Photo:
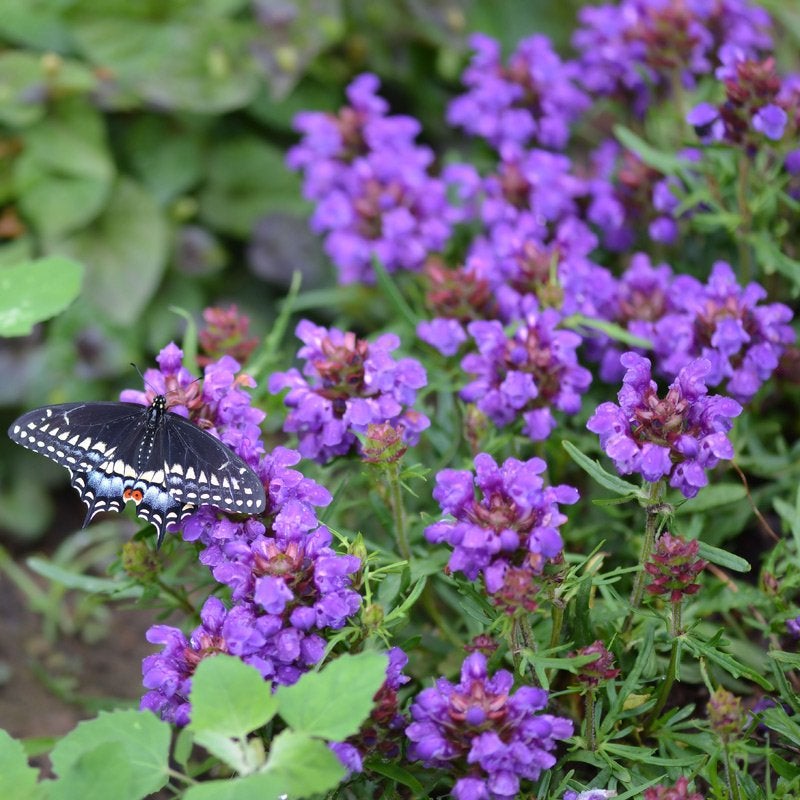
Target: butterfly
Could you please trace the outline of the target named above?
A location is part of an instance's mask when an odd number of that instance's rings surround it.
[[[121,511],[127,501],[135,502],[137,516],[153,525],[158,533],[156,546],[160,547],[168,526],[183,519],[204,503],[233,513],[258,514],[266,508],[265,490],[258,476],[247,464],[221,441],[184,418],[167,410],[166,396],[158,394],[149,406],[123,402],[66,403],[38,408],[23,415],[12,423],[7,434],[15,442],[54,461],[69,470],[72,484],[88,507],[84,527],[101,511]]]

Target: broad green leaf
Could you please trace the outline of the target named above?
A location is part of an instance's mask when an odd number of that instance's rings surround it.
[[[604,487],[620,495],[640,498],[641,494],[639,487],[620,478],[604,470],[597,461],[590,458],[583,453],[569,441],[563,440],[562,445],[573,460],[598,483]]]
[[[346,775],[345,768],[334,754],[323,742],[309,734],[286,730],[273,739],[264,774],[271,776],[289,797],[307,797],[326,792],[334,788]]]
[[[242,776],[256,773],[264,765],[265,757],[263,742],[256,736],[248,740],[244,738],[232,738],[211,730],[196,731],[194,738],[196,743],[202,746],[211,754],[225,763]]]
[[[145,101],[158,107],[204,114],[221,114],[246,106],[255,95],[260,84],[257,66],[249,45],[258,33],[258,25],[204,14],[184,3],[185,13],[160,14],[145,19],[146,8],[135,10],[136,3],[129,3],[116,13],[108,7],[98,9],[96,2],[78,3],[72,14],[72,31],[79,48],[94,65],[112,70],[121,87],[134,92]]]
[[[165,219],[154,200],[142,187],[128,179],[122,179],[115,185],[113,193],[101,216],[89,227],[67,238],[51,242],[48,250],[73,256],[87,265],[86,296],[94,306],[119,325],[129,325],[137,321],[160,283],[167,259],[168,235]]]
[[[63,18],[63,0],[24,0],[0,0],[0,34],[4,40],[21,43],[33,49],[47,52],[62,53],[69,49],[69,34]]]
[[[284,165],[284,152],[256,137],[242,137],[219,143],[209,156],[207,182],[200,198],[200,211],[204,221],[215,229],[244,238],[249,236],[256,222],[269,211],[279,211],[283,213],[304,212],[307,204],[301,198],[300,179]]]
[[[28,335],[35,324],[52,317],[64,310],[79,294],[84,271],[82,266],[74,261],[59,257],[49,257],[30,262],[0,267],[0,335],[9,337]]]
[[[83,753],[63,771],[59,774],[58,779],[48,786],[48,800],[107,800],[112,797],[116,800],[139,800],[142,796],[140,789],[142,776],[134,776],[132,765],[128,760],[128,754],[124,745],[117,741],[100,742],[96,747]]]
[[[231,656],[221,654],[212,658],[202,660],[194,673],[190,698],[192,709],[190,728],[197,734],[203,731],[211,731],[224,736],[243,737],[266,724],[274,715],[278,705],[270,690],[270,686],[256,669]]]
[[[46,239],[62,236],[87,224],[97,216],[108,199],[114,176],[114,166],[105,141],[104,123],[98,112],[82,101],[57,106],[56,112],[26,130],[24,150],[14,164],[14,178],[20,209],[38,233]]]
[[[193,187],[201,178],[205,167],[204,156],[203,126],[194,123],[195,117],[188,121],[161,116],[148,115],[139,117],[124,131],[123,146],[136,177],[147,187],[159,203],[166,204]]]
[[[279,800],[285,792],[279,782],[280,778],[265,774],[257,774],[242,778],[212,781],[197,784],[189,788],[183,796],[183,800]]]
[[[295,685],[279,687],[276,693],[279,705],[279,714],[293,730],[335,741],[341,741],[356,733],[374,705],[373,698],[386,678],[387,657],[384,653],[367,652],[356,655],[341,655],[319,672],[305,674]]]
[[[779,733],[787,739],[795,748],[800,747],[800,726],[796,721],[789,717],[785,710],[779,706],[775,706],[760,713],[760,717],[769,728]]]
[[[37,784],[38,770],[29,765],[25,751],[21,742],[13,738],[4,730],[0,728],[0,797],[18,800],[39,800],[43,795],[43,791]]]
[[[171,734],[169,726],[150,712],[125,711],[101,712],[95,719],[82,722],[57,743],[49,756],[56,776],[65,776],[83,756],[94,751],[101,743],[117,743],[124,749],[126,762],[131,767],[131,796],[142,797],[157,791],[167,784],[169,769],[168,757]]]

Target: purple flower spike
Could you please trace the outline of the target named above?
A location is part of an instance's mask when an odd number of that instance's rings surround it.
[[[732,419],[741,413],[742,407],[733,399],[718,395],[708,396],[705,381],[711,367],[710,361],[698,358],[682,369],[662,400],[658,395],[656,383],[651,380],[650,360],[629,351],[620,358],[627,370],[618,396],[619,405],[609,402],[601,404],[587,423],[587,428],[600,436],[600,445],[613,461],[620,474],[640,473],[646,481],[655,482],[668,477],[670,486],[679,490],[688,498],[694,497],[707,482],[706,470],[714,467],[720,460],[733,458],[733,447],[726,434],[732,427]]]
[[[524,686],[512,693],[513,678],[509,672],[500,669],[492,678],[487,675],[485,655],[474,652],[463,661],[460,683],[454,684],[443,678],[438,679],[435,686],[419,693],[410,707],[412,722],[405,731],[411,742],[408,754],[409,759],[446,770],[457,778],[451,794],[459,800],[505,800],[518,796],[521,780],[536,780],[543,771],[552,767],[556,760],[552,754],[557,742],[573,735],[573,725],[570,720],[540,712],[547,704],[547,693],[542,689]]]
[[[426,416],[409,408],[415,402],[417,390],[427,384],[425,369],[415,359],[405,358],[396,361],[390,354],[401,344],[395,334],[385,334],[372,343],[358,339],[353,333],[317,326],[307,320],[301,320],[295,333],[306,344],[298,351],[298,357],[307,359],[302,374],[296,369],[272,375],[268,386],[272,394],[290,388],[284,400],[290,411],[284,424],[284,431],[298,433],[300,454],[323,463],[348,452],[357,444],[356,433],[366,434],[370,425],[388,423],[402,430],[404,442],[416,445],[420,432],[431,424]]]
[[[428,174],[434,156],[431,149],[414,144],[421,126],[414,118],[403,116],[387,116],[387,103],[376,95],[380,83],[375,75],[365,74],[356,78],[346,90],[350,103],[336,115],[318,112],[303,112],[295,120],[295,127],[304,135],[301,143],[290,150],[287,159],[289,166],[304,173],[304,196],[318,205],[310,223],[314,231],[326,234],[325,249],[337,266],[341,283],[374,282],[372,259],[377,258],[389,272],[402,269],[419,270],[428,253],[442,249],[460,212],[448,205],[445,182]]]
[[[559,510],[559,504],[574,504],[579,498],[578,491],[569,485],[546,486],[540,475],[546,468],[545,462],[537,457],[524,462],[511,458],[500,466],[485,452],[475,457],[475,475],[467,470],[446,469],[438,473],[433,496],[439,503],[443,513],[451,515],[454,519],[437,522],[426,529],[425,536],[432,543],[444,542],[455,548],[448,564],[450,570],[463,572],[471,581],[483,574],[487,591],[491,594],[502,590],[507,572],[511,569],[525,569],[530,584],[532,577],[541,573],[546,562],[558,558],[562,549],[562,541],[558,529],[567,519]]]
[[[521,41],[505,67],[500,62],[500,43],[485,34],[475,34],[469,39],[475,55],[462,77],[469,91],[452,102],[448,111],[448,120],[451,125],[462,127],[470,133],[484,138],[499,149],[505,144],[525,146],[533,144],[560,149],[566,145],[570,126],[589,106],[589,99],[576,85],[576,69],[573,63],[564,63],[553,50],[549,39],[543,35],[536,35]]]
[[[655,325],[652,338],[660,372],[672,377],[692,360],[700,357],[709,361],[711,367],[704,383],[710,386],[726,385],[726,392],[742,403],[749,402],[761,386],[774,373],[784,349],[796,339],[790,324],[793,315],[790,307],[780,303],[763,304],[766,292],[759,284],[751,283],[743,288],[739,285],[729,264],[722,261],[714,263],[708,283],[704,286],[691,276],[680,276],[674,280],[670,293],[672,312],[667,314]]]
[[[545,440],[557,424],[550,409],[554,408],[569,414],[578,413],[582,396],[591,382],[591,374],[578,364],[576,350],[582,338],[574,332],[556,329],[562,316],[552,308],[539,313],[530,310],[513,335],[508,339],[501,323],[495,320],[471,322],[468,329],[480,352],[467,355],[461,362],[462,370],[477,377],[461,390],[460,397],[468,402],[472,402],[498,426],[507,426],[520,417],[524,420],[523,432],[535,440]]]

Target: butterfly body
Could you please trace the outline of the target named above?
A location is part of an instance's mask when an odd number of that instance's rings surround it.
[[[88,507],[84,526],[102,511],[121,511],[128,500],[136,503],[138,516],[155,526],[158,532],[157,545],[162,543],[168,525],[184,519],[200,505],[211,505],[233,513],[254,514],[264,511],[266,500],[263,484],[251,468],[221,441],[182,417],[168,411],[165,397],[159,394],[148,407],[130,403],[101,402],[60,404],[33,410],[18,418],[7,431],[13,441],[56,462],[69,470],[72,484]]]

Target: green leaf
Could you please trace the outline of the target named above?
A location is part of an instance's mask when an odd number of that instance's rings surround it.
[[[698,552],[699,556],[705,560],[724,568],[737,572],[744,573],[750,572],[752,568],[750,564],[746,560],[723,549],[715,547],[700,540]]]
[[[85,263],[88,271],[85,294],[95,307],[121,325],[130,325],[137,321],[158,287],[166,264],[168,243],[167,227],[163,215],[152,197],[139,185],[128,179],[122,179],[115,185],[113,193],[101,216],[89,227],[67,238],[51,242],[48,249],[72,256]]]
[[[265,757],[263,744],[260,738],[242,739],[229,737],[211,730],[202,730],[196,732],[194,737],[197,744],[201,745],[211,754],[225,763],[241,775],[248,775],[256,773],[264,764]]]
[[[24,44],[35,50],[62,53],[69,49],[69,33],[62,17],[63,2],[59,0],[27,0],[23,4],[16,0],[0,0],[0,33],[3,39]]]
[[[653,348],[653,343],[649,340],[635,335],[619,325],[602,320],[589,317],[579,314],[572,314],[562,322],[563,326],[575,330],[586,328],[602,331],[614,340],[633,347],[638,347],[649,350]]]
[[[800,262],[784,253],[776,243],[776,239],[770,231],[759,231],[751,234],[745,239],[752,246],[759,264],[767,275],[778,271],[792,282],[795,296],[800,290]]]
[[[209,156],[207,184],[200,197],[200,212],[205,222],[215,229],[243,238],[248,238],[256,222],[268,212],[295,213],[305,212],[307,206],[301,197],[300,179],[285,166],[283,151],[255,137],[240,137],[219,143]]]
[[[224,736],[243,737],[266,724],[275,714],[278,703],[270,692],[270,686],[256,669],[231,656],[222,654],[202,660],[194,673],[190,698],[192,709],[190,728],[197,734],[203,731],[210,731]]]
[[[205,166],[203,148],[202,128],[195,124],[162,116],[149,115],[137,117],[123,132],[125,137],[122,141],[127,157],[136,176],[160,204],[166,204],[189,190],[200,181]]]
[[[279,778],[264,774],[258,774],[242,778],[204,782],[190,787],[183,796],[183,800],[278,800],[285,794],[279,782]]]
[[[56,781],[48,785],[48,800],[73,800],[77,798],[84,800],[107,800],[111,798],[118,800],[138,800],[144,796],[140,791],[137,781],[141,776],[134,777],[132,765],[128,761],[126,748],[118,741],[101,742],[94,748],[83,753],[62,772]]]
[[[130,797],[144,797],[157,791],[167,784],[169,772],[169,748],[171,735],[169,726],[150,712],[125,711],[101,712],[95,720],[83,721],[57,743],[50,754],[50,759],[54,772],[59,776],[66,776],[83,756],[92,752],[102,743],[117,743],[124,751],[124,759],[131,769]]]
[[[764,723],[771,729],[779,733],[783,736],[795,747],[800,747],[800,725],[794,720],[789,717],[784,709],[780,706],[776,706],[763,711],[759,715]]]
[[[413,792],[415,796],[423,796],[425,792],[425,788],[421,782],[409,771],[398,764],[381,760],[377,758],[370,758],[365,761],[365,766],[369,771],[386,777],[393,781],[405,785]]]
[[[374,696],[386,678],[387,657],[384,653],[366,652],[355,655],[341,655],[319,672],[304,674],[295,685],[279,687],[276,693],[281,717],[295,730],[335,741],[341,741],[356,733],[372,709]]]
[[[715,644],[717,636],[710,643],[696,637],[687,635],[683,637],[684,645],[698,658],[703,657],[719,666],[735,678],[744,677],[756,683],[767,691],[772,691],[775,687],[757,671],[746,666],[732,656],[719,650]]]
[[[126,3],[116,10],[105,3],[100,7],[92,0],[74,3],[71,18],[73,22],[72,32],[79,47],[94,65],[112,71],[120,86],[159,108],[168,108],[202,114],[221,114],[246,106],[255,95],[260,85],[257,66],[248,45],[258,31],[256,25],[204,13],[190,4],[172,4],[172,9],[145,19],[149,7],[135,3]]]
[[[706,486],[693,498],[684,501],[674,507],[676,515],[700,512],[722,507],[726,507],[747,497],[747,488],[741,484],[728,483],[730,484],[715,484]]]
[[[323,742],[309,734],[286,730],[273,739],[270,749],[269,757],[263,774],[270,775],[289,797],[306,797],[326,792],[334,788],[346,776],[346,770],[338,759]]]
[[[647,165],[666,175],[672,175],[678,173],[686,168],[687,162],[677,156],[673,152],[661,151],[655,148],[624,126],[616,125],[613,130],[618,141],[627,149],[633,152]]]
[[[51,257],[0,268],[0,335],[9,337],[28,335],[35,324],[52,317],[64,310],[79,294],[84,271],[82,266],[74,261],[59,257]]]
[[[62,236],[87,224],[98,215],[108,199],[114,176],[114,165],[106,144],[104,124],[98,112],[81,101],[57,107],[56,114],[41,121],[26,131],[24,150],[14,164],[14,181],[21,211],[40,235],[47,239]]]
[[[141,597],[144,589],[139,585],[132,585],[127,579],[123,581],[117,579],[101,578],[70,570],[42,557],[31,557],[26,560],[26,564],[31,570],[44,577],[69,589],[75,589],[90,594],[104,594],[120,599],[137,599]]]
[[[43,789],[37,785],[38,770],[29,765],[22,743],[14,739],[4,730],[0,728],[0,797],[18,800],[38,800],[43,797]]]
[[[51,57],[53,68],[46,70],[46,61],[41,54],[19,51],[6,51],[0,55],[0,122],[13,128],[25,127],[38,121],[46,114],[47,108],[46,98],[48,90],[65,90],[59,78],[66,65],[63,60]],[[86,79],[84,89],[88,90],[95,82],[89,70],[84,67],[80,67]],[[70,69],[71,73],[76,66],[72,64]]]
[[[620,478],[606,471],[597,461],[590,458],[583,453],[569,441],[563,440],[562,445],[574,462],[586,472],[598,483],[604,487],[620,495],[633,498],[641,498],[641,492],[639,487]]]

